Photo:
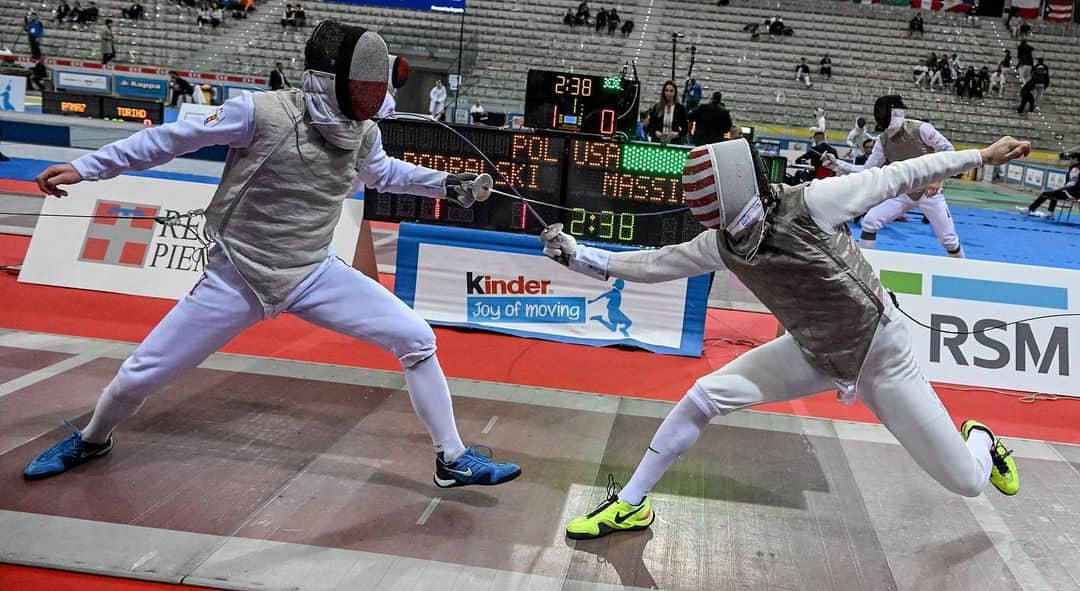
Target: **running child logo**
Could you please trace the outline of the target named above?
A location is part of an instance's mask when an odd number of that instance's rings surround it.
[[[468,322],[481,324],[502,323],[536,323],[585,324],[586,302],[584,297],[566,297],[552,296],[552,279],[531,279],[524,275],[508,278],[502,278],[470,271],[465,273],[467,317]]]
[[[80,261],[96,262],[120,266],[140,268],[144,266],[148,250],[154,236],[155,219],[159,210],[158,206],[116,201],[98,200],[95,205],[94,216],[102,216],[91,220],[79,257]]]
[[[622,298],[622,291],[625,286],[624,280],[620,278],[614,281],[612,289],[588,301],[591,304],[606,298],[607,319],[603,315],[591,316],[590,320],[599,322],[611,332],[620,332],[626,337],[630,337],[628,330],[633,323],[631,319],[621,310]]]

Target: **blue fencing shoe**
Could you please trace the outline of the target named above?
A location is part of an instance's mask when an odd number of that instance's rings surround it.
[[[498,485],[512,480],[521,475],[521,468],[516,464],[495,462],[490,456],[491,449],[484,447],[490,455],[485,455],[469,446],[457,460],[449,463],[444,461],[442,452],[437,453],[434,483],[441,488],[447,488],[471,485]]]
[[[35,480],[54,476],[96,458],[106,455],[112,450],[114,443],[112,436],[103,444],[93,444],[82,441],[81,432],[68,421],[64,421],[63,426],[73,434],[44,451],[28,464],[24,471],[24,478],[28,480]]]

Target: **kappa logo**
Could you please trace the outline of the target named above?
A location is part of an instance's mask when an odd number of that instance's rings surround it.
[[[147,252],[154,236],[155,219],[140,219],[157,217],[159,210],[158,206],[117,201],[99,200],[95,203],[94,216],[109,216],[95,218],[91,220],[79,257],[80,261],[96,262],[114,265],[140,268],[144,266]]]

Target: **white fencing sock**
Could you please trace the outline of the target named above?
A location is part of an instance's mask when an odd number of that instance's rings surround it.
[[[989,478],[993,466],[990,452],[993,442],[989,435],[981,429],[973,429],[969,431],[966,445],[976,460],[980,470],[979,475],[979,481],[985,485]]]
[[[655,434],[649,447],[630,480],[622,489],[618,496],[621,500],[634,505],[640,504],[644,498],[676,460],[694,444],[712,417],[702,411],[698,405],[692,398],[693,390],[679,402],[665,419]]]
[[[464,452],[465,448],[456,426],[450,392],[443,372],[436,356],[432,356],[404,370],[406,384],[415,413],[426,426],[432,439],[436,452],[443,452],[445,461],[454,461]]]

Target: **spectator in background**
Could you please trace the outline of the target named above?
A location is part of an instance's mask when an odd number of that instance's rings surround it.
[[[144,7],[141,5],[140,0],[133,0],[131,6],[122,10],[122,15],[126,18],[132,20],[140,20],[144,13]]]
[[[621,32],[624,37],[628,37],[632,32],[635,26],[634,20],[628,19],[623,22],[623,24],[621,28]]]
[[[1041,109],[1041,99],[1045,90],[1050,84],[1050,78],[1048,68],[1045,64],[1043,58],[1039,58],[1036,64],[1032,70],[1032,78],[1035,82],[1034,93],[1034,105],[1036,109]]]
[[[211,3],[210,18],[210,23],[215,30],[224,20],[224,12],[221,6],[215,2]]]
[[[54,13],[55,19],[57,23],[63,22],[66,17],[70,14],[71,10],[70,6],[66,0],[61,0],[60,4],[54,9]]]
[[[1026,113],[1034,110],[1035,96],[1034,88],[1035,84],[1034,79],[1030,79],[1021,86],[1020,93],[1021,101],[1017,111],[1021,115],[1025,115],[1025,106],[1027,109]]]
[[[46,91],[46,84],[45,84],[49,77],[44,58],[38,58],[33,67],[28,81],[31,89],[35,89],[42,91]]]
[[[690,111],[697,109],[701,102],[702,98],[702,87],[693,77],[689,81],[687,91],[685,95],[686,106],[689,112]]]
[[[650,139],[664,143],[673,143],[680,144],[685,142],[685,137],[688,130],[688,122],[685,108],[679,101],[677,86],[673,81],[667,80],[663,85],[659,101],[650,110],[649,126],[647,129]]]
[[[306,27],[306,13],[304,9],[301,4],[298,3],[293,6],[294,11],[293,14],[296,27],[301,28]]]
[[[572,8],[568,7],[566,12],[563,18],[563,23],[571,27],[572,28],[575,24],[575,16],[574,12]]]
[[[194,86],[185,79],[179,76],[178,72],[174,71],[168,72],[172,93],[172,98],[170,106],[175,108],[179,102],[190,102],[194,100]]]
[[[44,28],[36,12],[31,11],[27,16],[25,24],[25,28],[31,53],[33,59],[37,59],[41,57],[40,42],[44,35]]]
[[[983,66],[978,73],[978,77],[979,97],[982,98],[983,94],[989,92],[990,86],[990,73],[987,66]]]
[[[106,19],[104,27],[99,35],[100,43],[100,48],[102,55],[102,64],[107,64],[115,58],[115,40],[114,33],[112,29],[112,19]]]
[[[955,53],[947,60],[951,80],[956,81],[960,79],[963,72],[961,64],[957,54]]]
[[[809,129],[813,131],[827,132],[827,122],[825,114],[825,110],[822,106],[815,109],[814,116],[814,125]]]
[[[808,88],[812,87],[812,82],[810,78],[810,69],[806,62],[806,58],[801,58],[800,62],[795,69],[795,77],[796,81],[803,84]]]
[[[280,23],[283,30],[290,26],[295,26],[296,23],[292,4],[286,4],[284,9],[283,18],[280,19]]]
[[[913,69],[913,75],[915,86],[919,89],[924,81],[927,81],[928,88],[931,87],[931,82],[929,78],[930,72],[925,59],[920,58],[918,64]]]
[[[872,137],[863,141],[862,146],[862,152],[854,159],[854,164],[859,166],[864,165],[871,154],[873,150],[876,140]]]
[[[436,80],[435,83],[429,93],[429,112],[430,116],[440,121],[445,121],[445,104],[447,96],[447,92],[441,80]]]
[[[733,123],[729,112],[722,101],[722,95],[721,91],[714,91],[711,96],[710,102],[693,111],[688,114],[688,120],[696,123],[692,140],[692,144],[696,146],[703,146],[723,140],[732,127]]]
[[[200,0],[196,18],[197,27],[201,29],[204,24],[210,24],[211,18],[211,10],[207,0]]]
[[[999,66],[1004,69],[1008,69],[1012,67],[1012,60],[1011,51],[1008,49],[1004,49],[1004,55],[1002,59],[999,63]]]
[[[480,119],[485,115],[485,111],[480,99],[478,97],[474,102],[469,111],[469,120],[470,124],[478,124]]]
[[[89,7],[82,11],[80,17],[80,23],[89,23],[96,22],[100,14],[95,2],[91,1]]]
[[[605,8],[601,7],[598,12],[595,19],[595,32],[598,33],[602,32],[606,28],[607,22],[607,13]]]
[[[291,88],[291,84],[287,78],[281,62],[275,62],[275,68],[271,71],[269,79],[269,86],[271,90],[280,90],[286,88]]]
[[[617,11],[614,7],[609,10],[607,18],[607,30],[608,34],[613,34],[616,30],[621,20],[620,16]]]
[[[1033,54],[1034,48],[1028,44],[1026,40],[1022,40],[1017,47],[1018,52],[1017,55],[1018,72],[1021,84],[1025,83],[1030,79],[1032,70],[1034,65]]]
[[[823,58],[819,62],[819,75],[827,79],[831,80],[832,72],[832,61],[829,55],[825,54]]]
[[[636,130],[635,140],[640,141],[648,142],[649,140],[648,134],[646,130],[649,122],[649,111],[641,111],[639,114],[639,119],[637,123]]]
[[[587,0],[583,0],[579,4],[576,12],[575,21],[577,25],[590,25],[590,12],[588,7]]]
[[[908,38],[917,36],[921,38],[924,32],[924,23],[921,11],[916,13],[909,22],[908,33]]]
[[[823,166],[822,159],[823,154],[828,153],[835,158],[839,157],[837,151],[827,143],[825,131],[814,131],[812,140],[813,144],[803,155],[796,158],[795,163],[805,163],[809,162],[814,168],[814,178],[819,179],[834,176],[835,172],[828,168]]]
[[[998,97],[1002,97],[1004,92],[1006,79],[1001,65],[999,65],[996,71],[990,76],[989,87],[989,91],[997,90]]]
[[[939,61],[935,51],[931,51],[929,56],[926,61],[926,65],[929,71],[934,71],[937,69]]]
[[[969,65],[964,75],[962,83],[962,96],[971,99],[982,99],[982,87],[974,67]]]
[[[1049,200],[1050,202],[1048,207],[1050,214],[1054,212],[1058,201],[1070,199],[1076,201],[1080,201],[1080,152],[1075,152],[1070,155],[1070,167],[1066,175],[1066,184],[1059,189],[1042,192],[1027,208],[1018,207],[1019,210],[1024,211],[1029,215],[1040,217],[1049,217],[1049,214],[1043,214],[1037,211],[1042,204]]]
[[[785,26],[780,16],[776,16],[769,25],[768,28],[770,40],[779,37],[782,42],[783,39],[784,30]]]
[[[72,6],[71,10],[68,15],[67,20],[69,22],[82,22],[81,15],[84,9],[83,9],[79,0],[76,0]]]

